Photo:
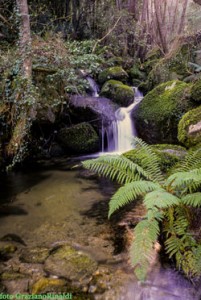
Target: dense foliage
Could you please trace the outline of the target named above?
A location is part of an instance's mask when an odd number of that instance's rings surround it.
[[[136,137],[134,141],[138,160],[140,160],[140,164],[134,162],[123,156],[107,156],[96,159],[83,162],[84,167],[94,171],[115,181],[122,185],[112,197],[109,206],[109,217],[117,210],[132,201],[142,198],[147,212],[142,221],[138,223],[134,230],[134,240],[131,247],[131,260],[134,267],[135,273],[139,279],[143,280],[150,268],[150,264],[154,255],[156,243],[159,241],[159,237],[169,258],[174,258],[176,263],[177,268],[182,270],[189,278],[200,276],[201,252],[201,246],[191,231],[190,207],[197,207],[201,206],[201,195],[200,191],[201,181],[201,150],[190,153],[179,163],[172,169],[172,174],[168,177],[161,172],[158,161],[158,157],[151,147]]]

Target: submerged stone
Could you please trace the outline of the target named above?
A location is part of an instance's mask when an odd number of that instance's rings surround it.
[[[17,249],[17,246],[12,243],[6,242],[4,242],[0,241],[0,255],[10,254],[14,253]]]
[[[80,251],[75,250],[72,246],[65,245],[56,250],[49,256],[45,263],[44,270],[50,274],[69,279],[73,282],[78,283],[78,285],[82,283],[87,284],[91,279],[92,274],[96,271],[97,267],[96,261],[91,258],[87,255]]]
[[[44,263],[45,259],[48,257],[49,253],[49,249],[47,248],[38,247],[36,248],[30,248],[22,249],[20,257],[20,261],[22,262],[29,263]]]
[[[33,284],[31,291],[33,295],[42,294],[40,293],[54,292],[58,293],[59,292],[67,292],[68,290],[67,284],[66,280],[62,279],[52,278],[40,278],[38,281]]]
[[[7,281],[18,280],[23,279],[29,277],[26,275],[21,273],[9,271],[10,272],[4,272],[0,275],[0,279],[3,281]]]

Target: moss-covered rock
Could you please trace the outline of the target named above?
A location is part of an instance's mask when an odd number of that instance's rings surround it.
[[[187,112],[182,118],[179,123],[178,128],[178,140],[182,143],[187,147],[191,147],[201,142],[201,106],[198,107]]]
[[[132,102],[134,97],[134,93],[133,88],[129,86],[124,84],[120,81],[114,80],[108,80],[103,86],[100,94],[103,96],[111,99],[116,103],[122,106],[127,106]]]
[[[116,67],[111,67],[104,70],[99,74],[98,79],[99,83],[103,84],[105,82],[111,79],[114,79],[124,81],[128,78],[128,75],[124,69],[120,66],[114,66]]]
[[[32,291],[31,291],[33,295],[45,293],[50,292],[67,292],[67,288],[68,289],[66,280],[62,279],[52,278],[40,278],[37,282],[36,281],[32,287]]]
[[[10,281],[15,280],[19,280],[29,277],[25,274],[20,273],[18,272],[11,271],[7,272],[3,272],[0,276],[0,279],[3,281]]]
[[[136,126],[139,136],[143,138],[147,142],[152,144],[155,143],[169,143],[173,144],[178,143],[177,136],[177,129],[178,123],[184,113],[193,108],[193,104],[190,100],[190,93],[191,85],[180,81],[172,81],[164,83],[158,86],[146,95],[140,104],[134,116]]]
[[[185,156],[187,152],[185,148],[177,145],[165,144],[156,144],[151,146],[152,150],[157,154],[158,158],[158,160],[161,171],[166,172]],[[134,149],[125,153],[124,155],[132,161],[140,165],[141,166],[143,166],[142,161],[143,158],[147,157],[148,153],[146,152],[145,151],[143,155],[141,152],[141,158],[140,158],[135,149]]]
[[[0,255],[12,254],[13,253],[17,250],[17,246],[15,244],[8,242],[4,242],[0,241]]]
[[[86,284],[90,281],[92,274],[96,271],[97,267],[97,263],[91,258],[87,255],[81,252],[76,250],[70,246],[66,245],[54,251],[48,258],[45,263],[44,270],[50,274],[65,278],[67,278],[73,282],[77,282],[81,283]]]
[[[27,263],[44,263],[45,259],[48,257],[49,253],[49,249],[47,248],[38,247],[36,248],[26,248],[21,250],[20,259],[20,261]]]
[[[96,132],[92,126],[88,123],[85,122],[78,124],[68,128],[63,128],[58,132],[57,139],[67,152],[74,154],[75,153],[90,153],[95,152],[99,150],[99,138]]]
[[[191,93],[191,98],[195,101],[200,103],[201,101],[201,79],[199,80],[192,86]]]

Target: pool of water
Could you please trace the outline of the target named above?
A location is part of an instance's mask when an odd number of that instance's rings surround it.
[[[89,299],[128,300],[160,300],[183,299],[187,300],[200,299],[200,291],[178,274],[169,268],[164,269],[158,264],[143,285],[138,283],[128,263],[128,258],[126,254],[116,250],[116,242],[119,228],[107,219],[108,202],[115,188],[106,181],[102,182],[94,179],[87,179],[80,175],[80,169],[70,168],[75,165],[64,160],[54,162],[39,162],[36,168],[32,166],[25,170],[10,173],[1,177],[0,197],[1,201],[0,214],[0,238],[9,237],[14,240],[18,238],[28,247],[46,247],[50,248],[67,243],[75,247],[78,251],[82,251],[94,259],[98,264],[102,277],[101,281],[104,286],[101,291],[96,287],[100,282],[91,284],[88,289]],[[15,292],[13,285],[10,291]],[[6,265],[11,264],[8,259]],[[11,258],[16,261],[16,256]]]

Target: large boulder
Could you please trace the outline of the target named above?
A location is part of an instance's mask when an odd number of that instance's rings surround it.
[[[192,86],[191,93],[191,98],[195,101],[200,103],[201,101],[201,79],[200,79]]]
[[[175,80],[161,84],[147,94],[139,105],[139,106],[134,116],[137,131],[140,137],[142,137],[146,142],[151,143],[168,143],[173,144],[178,143],[177,136],[177,129],[178,123],[183,114],[189,110],[193,108],[194,104],[190,100],[190,93],[191,85],[180,81]]]
[[[104,70],[99,74],[98,79],[99,83],[103,84],[105,82],[111,79],[121,80],[122,81],[126,81],[127,78],[128,80],[128,75],[124,69],[120,66],[114,66],[116,67],[111,67]]]
[[[133,88],[129,86],[124,84],[120,81],[114,80],[108,80],[103,86],[101,90],[101,95],[108,98],[112,99],[113,101],[121,106],[127,107],[127,106],[133,102],[134,96],[134,92]]]
[[[118,105],[114,103],[109,99],[102,97],[97,97],[73,95],[70,99],[70,105],[71,119],[76,121],[77,123],[86,122],[93,122],[94,127],[95,127],[100,130],[101,130],[102,126],[102,121],[105,125],[109,123],[115,119],[115,112],[119,107]],[[93,121],[96,120],[96,122]]]
[[[187,147],[195,146],[197,144],[201,142],[201,106],[198,107],[187,112],[182,118],[179,123],[178,128],[178,140],[182,143]]]
[[[63,128],[58,132],[57,137],[58,140],[63,147],[68,153],[72,153],[72,154],[76,153],[80,154],[85,153],[91,153],[95,152],[99,150],[99,138],[96,132],[92,126],[88,123],[84,122],[67,128]]]

